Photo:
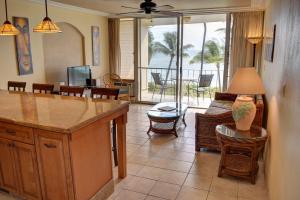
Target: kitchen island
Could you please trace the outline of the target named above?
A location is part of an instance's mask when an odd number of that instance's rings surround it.
[[[115,119],[117,126],[118,159],[119,163],[118,172],[120,178],[126,177],[126,132],[127,114],[129,107],[129,102],[75,97],[42,94],[22,93],[0,91],[0,188],[25,199],[70,200],[86,200],[94,198],[105,199],[113,190],[113,184],[110,125],[111,120]]]

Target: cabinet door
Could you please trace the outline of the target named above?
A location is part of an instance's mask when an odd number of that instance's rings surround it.
[[[26,198],[27,199],[41,199],[41,194],[40,187],[39,176],[36,157],[35,149],[33,145],[24,144],[24,143],[15,142],[15,158],[17,170],[17,173],[20,181],[20,185],[19,192],[21,196]]]
[[[55,136],[55,134],[47,134],[43,131],[39,131],[36,135],[37,153],[39,162],[39,166],[41,177],[41,182],[43,195],[43,199],[50,200],[66,200],[73,199],[72,183],[71,171],[68,147],[67,143],[67,139],[65,137]]]
[[[0,138],[0,187],[8,191],[13,193],[17,193],[18,191],[18,185],[14,155],[14,150],[13,143],[12,141]]]

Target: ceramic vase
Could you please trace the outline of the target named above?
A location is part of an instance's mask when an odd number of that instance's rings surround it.
[[[256,106],[254,103],[252,98],[251,97],[243,96],[238,96],[232,107],[232,112],[234,120],[235,120],[237,130],[246,131],[250,130],[250,128],[255,117],[256,111]]]

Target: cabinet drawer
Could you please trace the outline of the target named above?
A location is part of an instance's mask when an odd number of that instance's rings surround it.
[[[16,125],[0,122],[0,137],[5,138],[30,144],[34,144],[33,131],[33,129],[27,127]]]

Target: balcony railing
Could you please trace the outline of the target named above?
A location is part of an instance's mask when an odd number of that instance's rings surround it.
[[[142,78],[142,82],[144,82],[144,86],[148,86],[141,89],[146,89],[150,92],[154,91],[152,90],[154,86],[154,80],[151,74],[152,72],[160,74],[161,80],[163,83],[167,78],[167,86],[172,86],[169,84],[173,84],[175,88],[176,75],[177,71],[173,68],[170,68],[168,78],[167,76],[168,70],[167,66],[166,68],[159,67],[161,68],[155,68],[141,67],[140,70],[141,70]],[[188,91],[187,90],[188,84],[191,90],[193,87],[197,87],[197,83],[199,78],[200,72],[200,70],[190,69],[185,67],[182,71],[182,76],[183,84],[182,82],[183,91],[184,95],[187,95]],[[210,85],[210,89],[214,91],[220,90],[222,87],[224,70],[220,68],[219,72],[218,70],[204,70],[203,69],[202,74],[207,75],[211,74],[214,76]],[[172,95],[170,90],[169,92],[168,90],[168,94]],[[194,93],[190,93],[191,96]]]

